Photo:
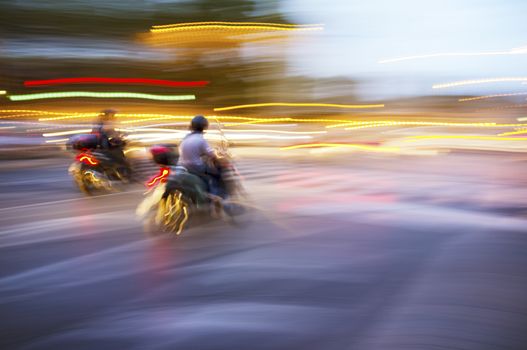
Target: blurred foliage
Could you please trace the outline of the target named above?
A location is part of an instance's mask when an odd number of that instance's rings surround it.
[[[33,36],[37,35],[99,37],[106,38],[117,37],[121,38],[132,37],[137,33],[147,31],[150,26],[156,24],[166,24],[182,22],[207,21],[247,21],[251,20],[268,21],[279,23],[287,23],[286,19],[279,13],[279,0],[268,0],[258,3],[254,0],[196,0],[192,1],[116,0],[112,1],[100,0],[26,0],[24,1],[6,1],[0,2],[0,29],[4,35],[20,35],[29,34]]]
[[[60,51],[69,45],[85,46],[86,50],[102,50],[101,45],[108,47],[127,47],[133,57],[135,52],[154,50],[138,40],[138,34],[147,33],[151,25],[204,21],[233,21],[237,22],[260,21],[276,23],[289,23],[280,11],[279,0],[207,0],[185,1],[147,0],[108,1],[104,0],[26,0],[0,3],[0,30],[7,46],[12,39],[30,45],[38,41],[41,46],[49,42],[49,50],[59,51],[55,56],[24,56],[14,57],[0,53],[0,80],[2,88],[16,93],[29,92],[22,85],[23,80],[86,76],[137,77],[178,80],[207,80],[212,82],[208,87],[193,90],[185,89],[166,89],[142,86],[111,87],[113,90],[140,91],[155,93],[196,93],[199,107],[207,109],[219,106],[280,100],[295,101],[327,96],[312,89],[317,82],[307,77],[286,78],[287,58],[282,49],[266,50],[264,45],[275,45],[276,43],[261,44],[266,55],[257,57],[244,57],[241,46],[225,47],[220,52],[216,46],[196,51],[175,51],[168,54],[170,58],[162,61],[141,60],[136,57],[122,58],[109,57],[91,58],[61,56]],[[347,80],[337,86],[336,96],[344,96],[343,101],[350,102],[351,82]],[[108,90],[108,86],[75,86],[76,90],[83,89],[97,91]],[[66,86],[46,87],[45,91],[65,90]],[[53,47],[53,43],[64,45],[60,49]],[[151,102],[161,106],[162,102]],[[73,101],[63,101],[67,104]]]

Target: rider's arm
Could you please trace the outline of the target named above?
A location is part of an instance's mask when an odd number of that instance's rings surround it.
[[[204,155],[208,156],[211,160],[215,160],[217,157],[217,156],[214,150],[205,139],[202,139],[201,146],[201,154]]]

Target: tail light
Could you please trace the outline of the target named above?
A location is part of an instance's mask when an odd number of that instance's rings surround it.
[[[81,162],[87,165],[97,165],[99,162],[95,158],[90,155],[86,153],[81,153],[76,156],[77,161]]]
[[[166,182],[166,180],[168,177],[170,172],[170,168],[166,167],[161,167],[160,170],[159,174],[158,174],[147,181],[145,184],[147,188],[151,188],[155,186],[160,183]]]

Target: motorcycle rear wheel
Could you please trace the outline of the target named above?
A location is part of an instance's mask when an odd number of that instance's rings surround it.
[[[166,198],[161,199],[157,205],[152,208],[143,221],[144,231],[150,235],[155,235],[161,233],[180,235],[189,219],[191,208],[191,201],[185,197],[180,191],[175,191],[167,195]]]

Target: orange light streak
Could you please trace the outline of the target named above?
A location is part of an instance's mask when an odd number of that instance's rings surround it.
[[[151,179],[146,183],[146,186],[149,188],[153,187],[156,183],[160,182],[165,181],[168,176],[170,171],[169,168],[161,168],[161,170],[159,174]]]

